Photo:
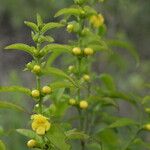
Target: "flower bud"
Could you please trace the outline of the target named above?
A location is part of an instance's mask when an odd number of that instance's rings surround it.
[[[61,21],[60,19],[60,23],[64,24],[64,26],[67,22],[67,20],[66,19],[62,19]]]
[[[27,142],[27,146],[30,148],[34,148],[36,145],[38,143],[34,140],[32,139]]]
[[[84,50],[84,54],[87,56],[93,55],[94,52],[92,48],[85,48]]]
[[[72,105],[76,105],[76,100],[74,99],[69,99],[69,104]]]
[[[73,72],[75,68],[75,66],[69,66],[68,68],[69,72]]]
[[[40,94],[39,90],[33,90],[31,93],[31,94],[33,98],[37,98],[41,95]]]
[[[53,93],[52,92],[52,91],[51,87],[47,86],[44,86],[42,89],[42,93],[47,94]]]
[[[31,62],[29,62],[29,64],[28,62],[26,66],[27,68],[27,69],[31,70],[32,68],[33,67]]]
[[[82,101],[80,101],[79,105],[81,109],[87,109],[88,107],[88,102],[84,100]]]
[[[35,65],[33,68],[33,72],[38,74],[39,73],[41,72],[41,67],[39,65]]]
[[[72,24],[68,24],[67,29],[67,30],[69,33],[73,32],[74,28],[74,25]]]
[[[104,16],[103,18],[102,14],[97,14],[99,15],[95,15],[91,16],[90,21],[90,22],[93,26],[94,28],[98,28],[104,24]]]
[[[39,104],[37,104],[36,103],[35,108],[39,108]]]
[[[88,35],[88,33],[91,31],[87,28],[84,28],[81,33],[82,33],[83,36]]]
[[[90,76],[86,74],[83,76],[84,81],[89,82],[90,80]]]
[[[150,108],[145,108],[145,112],[148,113],[150,113]]]
[[[72,53],[77,56],[80,55],[81,55],[81,49],[78,47],[76,47],[72,49]]]
[[[145,124],[143,127],[143,129],[148,130],[146,131],[150,131],[150,122],[149,124]]]

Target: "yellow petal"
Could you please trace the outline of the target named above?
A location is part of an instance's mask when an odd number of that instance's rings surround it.
[[[38,125],[36,121],[32,122],[32,126],[31,124],[33,130],[35,131],[38,127]]]
[[[50,129],[51,125],[48,121],[45,123],[45,130],[48,131]]]
[[[37,134],[40,135],[44,135],[45,133],[45,128],[43,126],[39,126],[36,131]]]

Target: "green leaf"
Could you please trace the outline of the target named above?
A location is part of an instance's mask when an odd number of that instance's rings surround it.
[[[73,85],[77,86],[73,79],[61,70],[57,68],[51,67],[49,67],[42,71],[43,73],[43,74],[47,75],[52,74],[56,76],[68,79]]]
[[[108,129],[107,130],[103,130],[105,131],[99,133],[99,137],[100,141],[102,144],[102,149],[105,150],[120,150],[120,145],[119,147],[120,141],[119,137],[118,139],[118,135],[114,130]]]
[[[137,65],[138,66],[140,62],[139,56],[135,48],[131,43],[117,40],[108,40],[107,43],[110,47],[120,47],[128,50],[133,57],[135,58]]]
[[[5,47],[5,49],[12,49],[24,51],[32,55],[33,55],[33,51],[35,48],[25,44],[19,43],[15,43],[17,44],[8,45],[10,46]]]
[[[89,48],[90,46],[93,50],[94,48],[94,51],[99,52],[104,51],[111,52],[111,51],[107,44],[103,41],[100,40],[96,41],[98,40],[94,41],[94,40],[89,43]]]
[[[19,86],[11,86],[5,87],[7,86],[3,87],[0,87],[0,92],[20,92],[25,94],[30,95],[31,93],[30,89]]]
[[[115,91],[116,89],[116,87],[113,79],[111,75],[104,73],[99,76],[101,81],[102,81],[109,91],[110,90]]]
[[[66,143],[67,138],[65,134],[59,126],[53,124],[50,129],[47,133],[47,137],[57,149],[64,150],[70,150],[71,149],[70,145]]]
[[[56,82],[52,83],[51,82],[50,87],[52,87],[52,89],[57,89],[64,88],[68,88],[73,87],[73,84],[69,83],[71,82],[63,81],[60,81]]]
[[[67,45],[55,44],[49,44],[47,45],[44,47],[43,47],[41,51],[44,51],[46,53],[53,51],[64,52],[66,53],[67,51],[68,53],[71,52],[72,47]]]
[[[102,97],[104,98],[101,98],[100,102],[102,106],[113,106],[117,108],[118,110],[119,107],[115,100],[111,98],[107,97]]]
[[[54,38],[50,36],[45,36],[45,41],[48,42],[54,42]]]
[[[57,17],[63,15],[71,15],[78,16],[82,14],[83,12],[81,9],[77,8],[64,8],[60,10],[55,14],[54,18],[55,17]]]
[[[135,105],[137,101],[137,99],[131,94],[130,93],[126,93],[118,91],[106,91],[108,92],[104,91],[101,93],[104,97],[108,97],[112,98],[125,100]]]
[[[5,144],[0,140],[0,150],[6,150]]]
[[[59,28],[65,26],[63,24],[54,22],[50,22],[50,23],[45,24],[41,31],[43,33],[44,33],[51,29],[55,28]]]
[[[75,129],[71,130],[68,131],[64,133],[66,134],[66,135],[69,140],[76,139],[85,140],[89,138],[89,136],[82,132],[78,131]]]
[[[42,142],[42,137],[38,136],[35,132],[27,129],[17,129],[17,132],[31,139],[34,139],[40,143]]]
[[[54,42],[54,41],[53,37],[49,36],[40,36],[40,38],[41,42],[40,40],[41,44],[43,42],[50,42],[48,43],[53,42]]]
[[[35,23],[26,21],[24,23],[34,31],[37,32],[39,31],[38,27]]]
[[[98,95],[99,96],[93,96],[93,95],[89,97],[89,101],[90,101],[96,104],[97,106],[99,104],[104,107],[105,106],[113,106],[118,109],[118,105],[115,100],[109,97],[102,97]],[[96,103],[94,102],[97,101]]]
[[[37,12],[37,22],[39,28],[43,23],[42,18]]]
[[[8,102],[4,101],[0,101],[0,110],[1,108],[8,109],[12,109],[18,111],[24,112],[25,111],[24,108],[18,105]]]
[[[60,52],[56,51],[54,51],[49,57],[46,64],[47,67],[51,66],[54,61],[62,52],[58,51]]]
[[[84,8],[83,8],[86,13],[88,16],[95,15],[97,14],[96,10],[89,6],[84,6]]]
[[[110,125],[109,124],[109,128],[115,128],[127,126],[132,125],[137,125],[137,121],[136,123],[134,120],[127,118],[121,118],[119,119]]]
[[[94,143],[87,144],[87,150],[102,150],[102,145],[101,147],[100,143],[92,142]]]

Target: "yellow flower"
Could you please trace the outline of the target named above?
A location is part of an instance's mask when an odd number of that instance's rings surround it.
[[[38,143],[34,140],[32,139],[27,142],[27,146],[30,148],[34,148],[36,145]]]
[[[102,14],[98,14],[100,15],[95,15],[91,16],[90,21],[90,23],[94,26],[92,27],[98,28],[104,24],[104,16],[103,18]]]
[[[82,101],[80,101],[79,105],[81,109],[87,109],[88,105],[88,102],[84,100]]]
[[[44,135],[46,131],[48,131],[50,129],[51,123],[47,120],[49,119],[44,116],[40,114],[34,114],[36,115],[32,115],[31,118],[33,120],[32,124],[32,128],[35,132],[36,131],[37,134],[40,135]]]

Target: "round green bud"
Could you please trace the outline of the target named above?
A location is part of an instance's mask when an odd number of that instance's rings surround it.
[[[67,27],[67,31],[70,33],[74,31],[74,25],[72,24],[68,24]]]
[[[68,67],[69,72],[73,72],[75,68],[75,66],[72,66],[72,65]]]
[[[149,124],[145,124],[143,127],[144,130],[150,131],[150,122]]]
[[[78,47],[76,47],[72,49],[72,53],[77,56],[80,55],[82,54],[80,53],[82,53],[80,48]]]
[[[150,108],[145,108],[145,112],[148,113],[150,113]]]
[[[33,72],[37,74],[41,72],[41,67],[39,65],[35,65],[33,68]]]
[[[87,28],[84,28],[81,33],[84,37],[86,35],[91,31]]]
[[[51,94],[52,92],[52,91],[51,87],[47,86],[44,86],[42,89],[42,93],[47,94]]]
[[[85,48],[84,50],[84,54],[87,56],[93,55],[94,52],[92,48]]]
[[[31,70],[33,67],[31,62],[30,62],[26,64],[27,69]]]
[[[86,74],[83,76],[84,81],[89,82],[90,80],[90,76]]]
[[[69,99],[69,104],[72,105],[76,105],[76,100],[74,99]]]
[[[39,98],[40,94],[39,90],[32,90],[31,94],[33,98]]]
[[[38,143],[34,140],[32,139],[27,142],[27,146],[30,148],[34,148],[36,145]]]

